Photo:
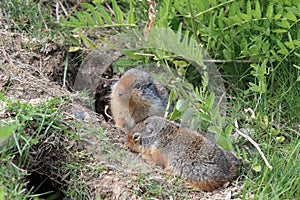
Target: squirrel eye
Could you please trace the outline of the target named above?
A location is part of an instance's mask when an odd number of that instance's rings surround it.
[[[139,140],[140,136],[140,133],[134,133],[133,138],[135,141]]]
[[[147,84],[147,88],[151,88],[149,89],[153,90],[154,86],[152,82],[151,82]]]

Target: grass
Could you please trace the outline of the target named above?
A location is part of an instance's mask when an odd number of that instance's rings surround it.
[[[34,39],[34,40],[43,41],[44,44],[49,41],[52,41],[58,43],[62,43],[62,34],[66,33],[67,29],[65,29],[56,22],[55,15],[52,8],[55,6],[55,2],[48,3],[44,1],[37,2],[30,0],[31,1],[9,0],[4,0],[1,5],[1,9],[3,16],[3,22],[0,26],[2,29],[6,29],[17,32],[24,33]],[[32,49],[33,44],[30,45]]]
[[[261,64],[265,58],[271,58],[271,48],[264,51],[266,46],[255,53],[255,42],[265,44],[270,40],[270,45],[274,47],[276,53],[282,60],[267,63],[269,72],[265,74],[267,91],[263,92],[252,91],[249,82],[255,82],[259,85],[259,80],[252,74],[248,63],[229,62],[219,65],[223,76],[227,82],[228,94],[230,98],[227,123],[232,125],[236,119],[241,128],[251,130],[250,136],[257,142],[272,166],[272,170],[268,169],[258,153],[248,141],[241,139],[234,145],[244,163],[238,184],[245,185],[241,193],[242,199],[300,199],[300,111],[300,82],[296,80],[300,74],[292,64],[299,64],[299,45],[295,42],[295,48],[288,54],[277,48],[275,41],[292,42],[287,40],[290,36],[293,40],[299,40],[293,31],[299,27],[299,20],[289,27],[290,35],[272,34],[263,40],[257,40],[265,34],[251,29],[252,22],[243,21],[244,26],[236,27],[233,23],[222,29],[213,23],[216,18],[220,13],[207,12],[191,23],[188,15],[190,8],[172,6],[173,1],[165,1],[158,4],[158,22],[165,25],[169,22],[174,27],[179,27],[182,20],[184,30],[192,30],[196,33],[196,26],[201,34],[202,41],[213,54],[214,58],[229,60],[241,59],[249,59],[253,63]],[[0,113],[5,113],[5,121],[0,123],[0,199],[22,199],[39,198],[44,191],[34,191],[27,187],[30,181],[28,178],[33,171],[28,171],[34,163],[32,156],[39,152],[39,158],[47,157],[61,160],[58,171],[40,171],[40,173],[60,174],[67,171],[69,177],[64,181],[60,180],[56,186],[62,193],[51,192],[48,196],[62,195],[71,199],[79,199],[90,198],[92,188],[77,175],[84,171],[92,177],[96,171],[101,174],[107,171],[106,166],[91,167],[84,165],[88,157],[85,151],[78,149],[76,151],[66,148],[68,141],[78,142],[79,138],[77,134],[81,128],[89,133],[97,134],[103,149],[107,154],[107,159],[112,162],[118,162],[124,155],[124,151],[118,152],[113,151],[109,139],[104,130],[93,130],[70,123],[66,123],[62,116],[62,107],[69,102],[61,99],[52,99],[36,106],[9,100],[4,94],[0,94],[1,109]],[[6,25],[9,30],[28,34],[33,38],[63,39],[61,32],[68,33],[64,28],[57,25],[53,14],[48,15],[51,4],[46,4],[42,2],[10,0],[5,0],[1,9],[4,15]],[[147,177],[141,172],[137,175],[135,184],[141,189],[135,193],[147,199],[153,199],[165,196],[176,196],[178,192],[184,198],[188,198],[189,191],[182,188],[182,180],[175,180],[175,182],[162,184],[161,180]],[[140,8],[137,4],[134,9],[143,16],[138,23],[145,23],[145,4]],[[254,110],[255,119],[248,120],[245,111],[248,107]],[[226,8],[234,15],[239,16],[234,7],[243,6],[242,3]],[[52,154],[46,154],[45,147],[51,146],[50,139],[57,145],[51,149]],[[293,10],[294,6],[274,4],[274,12],[284,6]],[[274,17],[270,19],[271,27],[277,27]],[[268,23],[255,24],[255,28],[259,29]],[[159,13],[170,9],[166,15]],[[241,41],[243,48],[235,45]],[[184,4],[184,0],[179,0],[178,5]],[[191,4],[191,7],[197,10],[197,5]],[[204,19],[208,19],[209,25],[205,24]],[[263,8],[269,5],[261,3]],[[225,19],[225,25],[231,22]],[[218,19],[219,26],[223,19]],[[252,5],[253,11],[257,5]],[[248,37],[252,40],[247,43]],[[62,152],[61,157],[56,157]]]
[[[255,164],[262,166],[262,170],[257,172],[254,171],[254,166],[248,166],[249,170],[247,174],[248,179],[244,189],[244,191],[251,191],[254,195],[254,199],[298,199],[300,194],[299,191],[300,170],[299,151],[300,144],[299,139],[299,131],[298,136],[293,134],[288,137],[286,137],[286,141],[281,143],[277,141],[274,137],[269,137],[265,140],[258,139],[258,143],[261,144],[262,149],[266,154],[269,161],[273,168],[271,171],[263,163],[258,155],[251,155],[252,159],[256,159],[257,163]]]
[[[4,153],[2,149],[1,154],[1,158],[0,175],[1,179],[0,184],[1,189],[0,190],[0,199],[4,199],[5,196],[8,199],[21,199],[26,198],[32,196],[28,194],[26,194],[26,188],[24,182],[26,176],[28,175],[26,171],[19,170],[19,168],[15,166],[12,162],[14,155],[13,153],[9,153],[5,152]]]
[[[243,146],[252,149],[244,155],[245,169],[245,185],[243,195],[243,199],[248,199],[251,192],[253,199],[298,199],[300,196],[299,190],[300,172],[300,159],[299,161],[300,145],[299,108],[299,83],[295,82],[294,71],[286,69],[279,76],[275,76],[282,82],[277,82],[264,94],[259,99],[259,95],[249,91],[245,96],[238,97],[234,102],[235,105],[230,110],[231,115],[240,122],[239,127],[253,131],[250,135],[259,145],[273,168],[272,170],[268,169],[258,154],[254,150],[252,146],[246,143],[239,145],[243,152]],[[250,122],[242,120],[247,118],[243,110],[247,108],[256,108],[255,113],[256,118]],[[254,170],[261,168],[261,170],[256,171]]]
[[[89,188],[86,184],[78,183],[79,171],[84,167],[88,170],[92,171],[95,169],[87,169],[84,164],[87,160],[88,156],[77,143],[79,138],[74,128],[74,124],[69,124],[63,120],[62,109],[68,102],[62,99],[53,98],[35,106],[26,103],[22,103],[5,98],[2,93],[0,98],[2,103],[1,106],[1,112],[9,116],[4,123],[8,124],[0,128],[1,139],[8,139],[2,145],[0,153],[1,161],[0,173],[1,181],[0,183],[2,192],[7,199],[25,199],[38,197],[43,198],[60,198],[67,195],[73,198],[77,198],[81,199],[90,195]]]
[[[135,190],[135,194],[138,196],[142,197],[145,199],[162,199],[167,197],[177,199],[177,198],[182,199],[187,199],[189,194],[189,190],[188,189],[184,189],[184,186],[185,180],[174,177],[174,178],[167,177],[162,175],[156,174],[156,176],[153,176],[153,171],[152,174],[146,174],[151,176],[146,176],[145,172],[141,171],[140,170],[138,174],[136,177],[136,181],[135,183],[137,187]]]

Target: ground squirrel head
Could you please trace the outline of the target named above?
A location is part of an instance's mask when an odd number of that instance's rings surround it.
[[[130,132],[127,138],[127,140],[125,144],[128,148],[136,152],[142,153],[144,151],[143,150],[151,148],[156,148],[157,142],[159,140],[160,136],[162,130],[168,128],[169,125],[167,124],[165,119],[161,117],[157,116],[151,116],[140,122],[136,125],[134,127]]]
[[[112,115],[118,128],[122,128],[126,133],[137,123],[143,120],[149,116],[156,115],[163,116],[164,114],[167,102],[166,98],[161,94],[163,90],[158,89],[159,85],[149,74],[141,70],[137,69],[131,69],[124,73],[118,82],[116,82],[112,88],[111,99],[111,105]]]
[[[131,99],[133,93],[136,93],[136,91],[139,87],[141,83],[150,81],[151,83],[151,77],[145,72],[141,70],[135,69],[131,69],[123,74],[119,81],[118,81],[112,86],[111,101],[111,108],[113,117],[118,128],[124,128],[128,126],[130,126],[134,123],[132,118],[130,115],[129,107],[130,97]]]
[[[127,140],[125,144],[126,146],[127,147],[133,151],[137,152],[142,153],[143,145],[144,147],[146,140],[147,142],[147,138],[151,138],[155,132],[155,128],[153,125],[153,124],[146,122],[147,120],[146,118],[146,120],[139,123],[131,130],[127,138]]]
[[[133,133],[128,135],[127,140],[125,143],[125,146],[133,151],[137,152],[142,153],[141,138],[141,133],[137,132],[133,132]]]

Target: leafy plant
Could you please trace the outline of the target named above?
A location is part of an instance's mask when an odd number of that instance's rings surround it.
[[[207,132],[208,127],[210,126],[217,140],[217,143],[227,150],[232,150],[232,146],[230,140],[231,129],[228,127],[225,132],[223,132],[224,120],[218,110],[221,96],[223,95],[222,86],[223,83],[220,81],[218,86],[215,82],[218,78],[217,69],[214,70],[215,66],[210,65],[209,67],[203,63],[203,57],[208,56],[202,48],[194,39],[189,37],[189,32],[186,32],[183,36],[180,25],[177,33],[169,29],[152,28],[149,33],[148,39],[143,46],[147,48],[156,56],[153,58],[161,63],[161,67],[167,71],[171,78],[172,84],[168,84],[173,92],[170,96],[169,103],[170,106],[175,94],[178,98],[173,111],[168,117],[173,120],[181,119],[183,124],[187,124],[190,128],[200,130],[203,132]],[[182,58],[196,65],[199,74],[202,79],[202,84],[196,87],[184,80],[184,77],[181,77],[168,66],[168,60],[176,64],[177,60],[172,58]]]
[[[90,39],[89,35],[95,35],[98,29],[112,28],[131,27],[136,27],[136,22],[134,12],[133,1],[131,0],[129,2],[129,10],[128,14],[123,12],[117,3],[116,0],[112,0],[112,9],[113,13],[109,13],[105,7],[100,0],[95,0],[90,3],[81,3],[80,6],[84,9],[81,11],[75,9],[74,14],[69,16],[69,20],[63,17],[60,22],[61,25],[67,27],[72,28],[73,36],[71,36],[71,41],[74,46],[70,47],[70,52],[78,51],[81,47],[82,42],[88,49],[94,49],[98,47],[98,45]],[[101,40],[101,39],[98,35],[98,39]]]
[[[157,26],[162,27],[169,26],[173,28],[179,26],[178,17],[181,19],[183,30],[192,30],[192,35],[201,42],[209,53],[215,58],[223,63],[222,66],[223,74],[229,82],[239,89],[245,90],[250,89],[253,96],[259,96],[254,99],[259,99],[262,94],[266,92],[268,88],[277,88],[278,79],[282,74],[282,68],[298,64],[299,52],[299,12],[300,4],[296,1],[226,1],[209,1],[203,2],[179,0],[179,1],[166,0],[159,4],[158,21]],[[296,81],[298,77],[297,71],[292,69],[285,73],[284,71],[285,76],[291,76],[291,89],[295,90],[296,85],[300,85]],[[299,121],[300,119],[298,114],[294,113]],[[252,72],[248,69],[250,63]],[[168,20],[168,24],[162,23]],[[163,13],[169,13],[165,16]]]

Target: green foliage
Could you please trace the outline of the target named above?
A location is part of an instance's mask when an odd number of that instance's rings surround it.
[[[6,198],[9,199],[19,199],[23,198],[25,189],[24,184],[19,182],[18,180],[25,178],[26,174],[24,170],[20,172],[12,162],[13,158],[14,158],[14,154],[6,154],[4,150],[5,144],[6,143],[8,138],[12,135],[14,130],[11,124],[9,124],[4,126],[0,126],[0,146],[2,150],[0,152],[0,158],[1,162],[0,169],[0,198],[1,200]]]
[[[2,152],[9,150],[11,153],[18,154],[18,166],[23,167],[27,167],[29,163],[27,157],[29,153],[30,148],[48,135],[53,133],[58,134],[68,131],[62,127],[60,121],[58,117],[60,112],[60,106],[63,102],[55,98],[54,100],[48,102],[44,105],[40,105],[35,107],[31,105],[27,104],[22,104],[19,102],[14,103],[9,101],[5,101],[6,105],[5,109],[10,112],[11,112],[14,117],[14,120],[12,135],[9,139],[7,144],[9,147],[11,144],[15,148],[3,148]],[[29,128],[32,132],[28,133],[26,132]]]
[[[160,36],[159,32],[149,37],[149,46],[143,50],[147,53],[151,53],[155,56],[151,59],[133,54],[139,50],[134,50],[126,54],[127,58],[121,60],[114,64],[114,68],[122,72],[130,66],[135,66],[138,62],[147,64],[154,60],[168,71],[173,78],[169,106],[175,98],[179,98],[174,106],[174,112],[169,114],[170,119],[180,119],[184,122],[190,122],[191,127],[203,130],[208,130],[214,133],[216,141],[226,149],[231,151],[232,147],[229,138],[233,129],[232,124],[236,119],[241,127],[251,130],[251,136],[260,146],[273,167],[272,172],[266,168],[259,155],[255,154],[253,150],[245,150],[244,146],[251,146],[246,142],[237,148],[239,157],[243,158],[247,172],[243,194],[246,200],[249,193],[253,194],[255,199],[299,199],[299,131],[296,127],[300,121],[299,107],[300,103],[299,63],[300,53],[300,13],[300,4],[298,0],[252,1],[236,0],[217,0],[199,1],[177,0],[163,0],[157,2],[157,10],[156,27],[161,28],[171,28],[179,33],[169,32],[164,36]],[[80,11],[75,11],[68,21],[62,20],[63,25],[73,30],[72,40],[73,48],[69,51],[77,51],[83,45],[91,49],[98,47],[97,42],[102,41],[101,34],[96,30],[111,30],[110,32],[124,31],[123,27],[145,26],[147,18],[147,7],[145,2],[126,1],[127,4],[121,1],[111,1],[112,12],[108,11],[98,0],[91,3],[83,3]],[[210,79],[206,73],[195,75],[194,70],[195,64],[205,72],[204,57],[199,41],[215,60],[220,62],[219,66],[225,79],[231,105],[228,108],[227,121],[229,125],[225,125],[219,109],[214,104],[217,98],[207,86]],[[163,190],[158,183],[152,182],[145,187],[149,196],[155,196]],[[245,119],[244,108],[252,108],[254,115],[254,120]],[[174,67],[176,71],[169,70]],[[180,80],[175,78],[179,76]]]
[[[109,13],[105,7],[100,0],[95,0],[90,3],[81,3],[80,6],[84,9],[81,11],[75,10],[73,15],[70,15],[68,20],[63,17],[60,22],[61,25],[72,29],[73,36],[71,36],[71,43],[76,46],[70,47],[70,52],[78,51],[82,45],[82,43],[89,49],[95,49],[99,46],[89,38],[89,35],[95,34],[98,29],[127,27],[132,27],[136,26],[136,22],[134,13],[134,9],[132,0],[129,1],[130,5],[128,14],[123,12],[117,3],[116,0],[112,0],[112,6],[113,14]]]
[[[253,64],[249,65],[254,69],[250,72],[257,80],[259,85],[255,85],[257,84],[251,82],[249,83],[250,87],[251,90],[258,93],[265,93],[267,90],[266,80],[267,70],[266,64],[267,60],[265,60],[263,61],[265,62],[260,65]]]
[[[125,14],[118,5],[115,0],[112,0],[113,16],[109,13],[99,0],[94,0],[92,4],[88,3],[81,3],[80,6],[85,10],[81,11],[75,10],[74,15],[70,15],[67,21],[64,17],[61,21],[61,24],[65,26],[73,28],[73,33],[81,29],[88,29],[105,28],[110,27],[129,26],[133,26],[135,22],[134,16],[134,12],[132,2],[130,5],[130,10],[128,15],[125,20]]]
[[[290,76],[291,83],[290,90],[295,90],[299,83],[295,83],[299,76],[297,70],[290,69],[292,65],[298,65],[300,44],[300,37],[299,33],[300,23],[299,13],[300,5],[299,1],[216,1],[214,0],[202,2],[194,1],[189,4],[184,0],[175,1],[169,0],[159,4],[158,21],[157,26],[162,27],[169,26],[173,28],[180,25],[176,21],[179,16],[183,20],[182,24],[183,30],[193,30],[194,37],[199,39],[214,58],[227,61],[222,66],[224,76],[233,84],[238,88],[244,90],[250,89],[255,97],[267,92],[268,88],[274,88],[278,87],[278,78],[282,76]],[[287,73],[282,74],[282,69],[289,69]],[[247,63],[251,63],[251,72]],[[295,113],[297,117],[297,120],[300,121],[299,115]],[[162,23],[168,20],[168,24]],[[241,60],[241,62],[234,62],[237,60]],[[168,15],[164,15],[167,11]]]
[[[225,131],[223,131],[223,127],[222,120],[217,106],[212,112],[212,118],[211,122],[213,122],[213,124],[207,129],[211,132],[214,133],[214,136],[216,143],[226,150],[228,151],[232,151],[233,149],[233,147],[231,143],[230,138],[233,128],[233,126],[232,125],[228,125],[225,129]]]
[[[12,129],[11,125],[6,125],[4,126],[0,126],[0,139],[4,139],[8,137],[12,134],[13,129]]]
[[[189,35],[198,38],[213,58],[222,61],[221,67],[222,73],[227,82],[233,108],[228,109],[233,121],[240,120],[240,127],[251,130],[257,126],[257,133],[253,138],[263,146],[262,151],[266,153],[273,167],[272,171],[267,170],[258,155],[248,154],[242,149],[240,155],[254,174],[248,173],[247,176],[251,178],[246,183],[244,199],[248,198],[246,194],[250,192],[255,192],[255,199],[288,199],[299,198],[298,188],[299,176],[298,160],[293,153],[300,151],[297,144],[298,138],[290,134],[282,135],[275,127],[290,125],[300,123],[299,104],[300,89],[299,78],[299,51],[300,5],[299,1],[219,1],[211,0],[203,2],[197,1],[190,2],[185,0],[174,1],[166,0],[158,5],[157,26],[164,28],[168,26],[175,30],[182,24],[182,30],[193,30]],[[216,122],[214,127],[208,127],[211,132],[218,133],[216,138],[217,142],[232,131],[232,126],[228,125],[224,132],[219,122],[218,112],[214,111],[215,115],[211,115],[211,121]],[[253,108],[256,121],[242,122],[243,114],[239,109]],[[286,155],[279,154],[281,150],[292,153],[291,159],[286,159]],[[273,135],[266,137],[269,133],[275,132],[281,135]],[[190,66],[184,67],[187,73]],[[299,137],[299,131],[293,128],[289,130],[297,131]],[[288,145],[287,149],[280,144]],[[282,178],[284,170],[286,175]],[[277,160],[283,160],[280,164]],[[179,17],[181,23],[177,22]]]

